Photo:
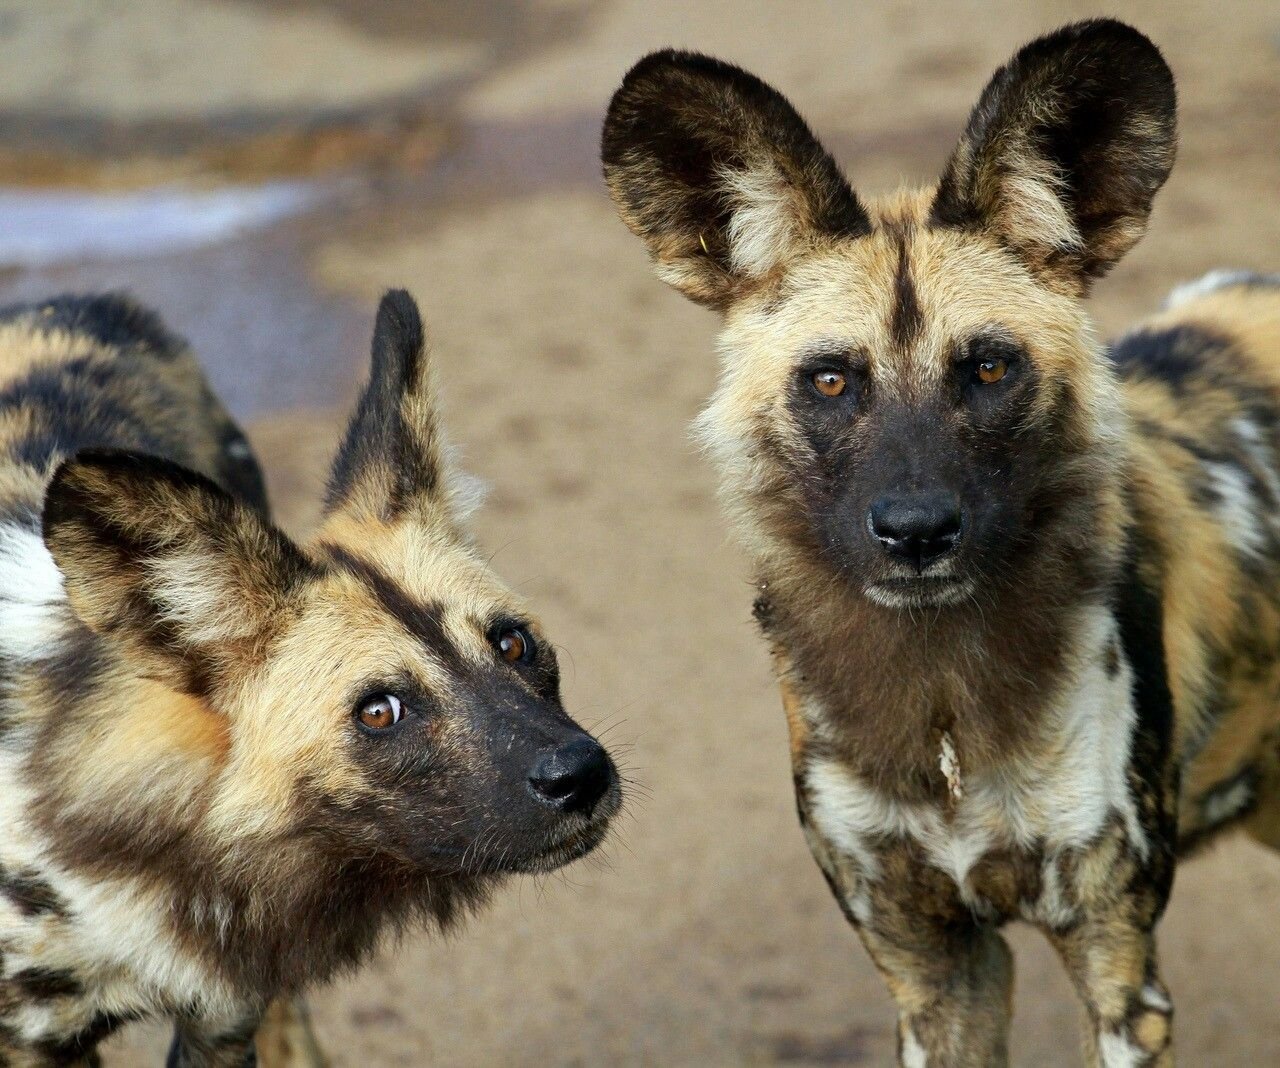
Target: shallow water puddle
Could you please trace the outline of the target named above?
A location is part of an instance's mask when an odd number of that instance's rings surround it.
[[[280,181],[253,186],[231,185],[209,190],[174,186],[116,193],[57,190],[0,189],[0,264],[36,267],[88,259],[134,258],[200,247],[268,226],[314,207],[321,192],[311,183]]]

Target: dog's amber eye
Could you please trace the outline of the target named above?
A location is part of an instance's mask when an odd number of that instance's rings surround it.
[[[401,720],[403,713],[402,703],[399,698],[391,694],[385,694],[366,701],[358,710],[357,717],[362,725],[372,730],[384,730],[394,726]]]
[[[526,632],[519,628],[506,628],[498,634],[495,643],[500,656],[508,662],[514,663],[526,659],[532,648],[532,642]]]
[[[833,398],[839,396],[845,391],[847,384],[846,376],[841,372],[833,370],[822,370],[813,374],[812,381],[815,388],[824,396]]]
[[[980,381],[985,384],[994,384],[1004,378],[1008,370],[1009,365],[1007,360],[998,358],[980,360],[977,365],[977,374]]]

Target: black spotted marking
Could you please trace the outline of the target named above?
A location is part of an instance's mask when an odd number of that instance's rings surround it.
[[[1180,395],[1193,385],[1232,385],[1231,380],[1223,381],[1223,372],[1234,366],[1233,345],[1229,339],[1199,327],[1181,325],[1161,330],[1138,330],[1117,340],[1109,351],[1110,359],[1122,377],[1154,379],[1163,383]]]
[[[253,1039],[260,1022],[258,1017],[245,1020],[227,1031],[208,1033],[199,1020],[180,1020],[175,1027],[174,1034],[166,1060],[166,1068],[202,1068],[206,1065],[234,1065],[238,1068],[256,1068],[257,1060]]]
[[[753,601],[752,615],[761,632],[767,635],[770,630],[773,619],[774,607],[773,603],[767,595],[762,594]]]
[[[907,235],[899,233],[896,237],[898,254],[894,284],[894,300],[889,329],[891,340],[900,351],[908,349],[919,337],[924,327],[924,319],[911,269]]]
[[[142,1013],[102,1013],[94,1017],[88,1027],[72,1036],[44,1040],[36,1044],[37,1049],[52,1065],[97,1068],[101,1062],[97,1050],[98,1045],[120,1028],[143,1017]]]
[[[166,328],[158,315],[134,302],[121,292],[85,295],[63,294],[41,302],[10,305],[0,309],[0,323],[27,317],[42,331],[63,331],[87,337],[106,347],[125,349],[143,347],[158,356],[172,357],[187,349],[185,342]]]
[[[265,519],[271,514],[263,473],[247,438],[235,423],[228,421],[222,427],[219,443],[217,480],[235,497],[250,506]]]
[[[1139,544],[1137,532],[1131,532],[1129,550],[1117,591],[1114,609],[1125,657],[1132,670],[1132,691],[1136,717],[1129,772],[1140,793],[1138,808],[1152,850],[1145,867],[1136,875],[1156,896],[1156,917],[1162,912],[1172,885],[1177,838],[1176,799],[1179,775],[1172,752],[1175,719],[1163,638],[1163,604],[1160,590],[1150,585],[1145,575],[1139,573],[1137,560],[1159,558],[1151,545]]]
[[[16,972],[9,978],[9,982],[17,993],[29,1000],[39,1002],[56,1000],[60,998],[79,997],[84,993],[84,986],[71,970],[39,967],[29,967]]]
[[[80,707],[88,698],[100,692],[104,677],[111,669],[117,658],[104,641],[81,624],[72,639],[58,644],[50,657],[43,662],[41,672],[42,683],[49,688],[51,703],[54,707]]]
[[[0,390],[0,410],[24,410],[38,414],[31,432],[8,443],[4,454],[9,461],[44,469],[52,456],[60,456],[115,441],[146,453],[165,454],[168,444],[165,425],[145,413],[165,410],[170,398],[158,383],[149,383],[130,373],[126,364],[88,356],[52,366],[38,367]]]
[[[1247,766],[1230,778],[1214,786],[1195,801],[1196,822],[1190,833],[1183,835],[1179,842],[1179,853],[1190,854],[1208,841],[1223,827],[1247,816],[1256,808],[1261,777],[1257,767]]]
[[[1114,679],[1119,674],[1121,663],[1119,645],[1114,638],[1108,645],[1103,655],[1102,661],[1104,670],[1108,678]]]
[[[26,917],[50,915],[64,917],[69,914],[66,903],[53,887],[36,872],[29,869],[8,870],[0,866],[0,894],[16,907],[20,914]]]

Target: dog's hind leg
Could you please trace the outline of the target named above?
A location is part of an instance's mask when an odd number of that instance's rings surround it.
[[[304,999],[299,996],[279,999],[270,1006],[259,1028],[256,1039],[258,1068],[327,1068],[328,1063],[321,1051],[313,1031],[309,1009]]]

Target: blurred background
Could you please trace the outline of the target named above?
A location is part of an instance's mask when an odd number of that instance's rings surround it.
[[[1175,282],[1220,266],[1280,269],[1280,4],[1266,2],[1008,3],[689,3],[648,0],[1,0],[0,14],[0,302],[71,290],[129,289],[187,335],[260,452],[282,523],[299,533],[314,519],[324,466],[364,370],[375,299],[387,285],[412,289],[432,326],[452,434],[492,491],[478,530],[499,571],[529,595],[566,655],[566,703],[583,722],[603,730],[643,786],[606,855],[551,879],[513,883],[478,923],[444,941],[417,936],[313,999],[316,1022],[336,1065],[885,1065],[893,1056],[893,1013],[878,978],[831,900],[795,826],[783,719],[750,613],[749,573],[716,510],[710,472],[689,444],[685,427],[713,386],[715,320],[652,279],[640,244],[615,220],[595,154],[602,110],[625,69],[646,50],[672,44],[716,53],[754,70],[789,94],[866,193],[934,179],[986,77],[1024,40],[1091,13],[1123,16],[1157,40],[1180,78],[1182,149],[1144,244],[1100,287],[1093,308],[1105,334],[1151,309]],[[1280,1065],[1280,858],[1234,840],[1181,871],[1162,939],[1165,972],[1176,998],[1181,1063],[1224,1066]],[[1019,962],[1014,1063],[1078,1064],[1077,1007],[1055,960],[1033,931],[1013,931]],[[160,1064],[166,1036],[155,1027],[134,1029],[108,1047],[106,1065]]]

